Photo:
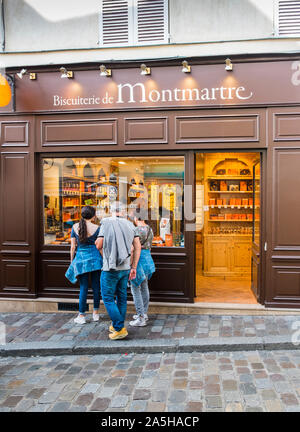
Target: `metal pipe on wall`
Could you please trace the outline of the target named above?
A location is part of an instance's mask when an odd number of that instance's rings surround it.
[[[1,51],[4,52],[5,50],[5,29],[4,10],[4,0],[0,0],[0,31],[1,47]]]

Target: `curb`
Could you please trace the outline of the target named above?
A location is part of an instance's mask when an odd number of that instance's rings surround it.
[[[59,342],[55,343],[49,342],[11,343],[0,347],[0,357],[20,357],[43,356],[76,355],[90,355],[136,353],[146,354],[165,353],[218,352],[245,351],[268,350],[296,350],[299,348],[289,340],[284,337],[270,337],[260,338],[256,337],[250,338],[243,337],[232,340],[228,340],[228,338],[219,338],[215,340],[211,338],[196,339],[186,339],[158,341],[152,340],[130,340],[130,339],[119,341],[89,341],[77,344],[71,341]]]

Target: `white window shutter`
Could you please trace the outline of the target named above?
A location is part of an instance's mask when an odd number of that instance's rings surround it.
[[[278,0],[277,13],[277,32],[278,36],[294,36],[299,37],[300,33],[300,0]]]
[[[134,15],[134,40],[135,44],[140,45],[163,43],[168,43],[168,0],[135,0]]]
[[[131,0],[101,0],[100,19],[100,23],[99,45],[102,46],[112,46],[127,45],[132,43],[132,38],[130,34],[130,27],[132,27],[132,17],[131,10],[128,5],[131,5]]]

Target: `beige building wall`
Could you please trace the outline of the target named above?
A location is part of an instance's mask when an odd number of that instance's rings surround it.
[[[99,18],[100,0],[48,0],[0,0],[4,4],[5,40],[0,18],[0,50],[5,43],[5,51],[0,57],[0,67],[26,66],[54,64],[69,64],[81,62],[105,62],[123,60],[133,60],[181,57],[228,55],[251,53],[275,53],[300,51],[300,38],[276,38],[276,24],[274,16],[276,9],[276,0],[169,0],[169,44],[148,46],[104,48],[99,47]]]

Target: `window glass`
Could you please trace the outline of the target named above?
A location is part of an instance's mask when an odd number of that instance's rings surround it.
[[[183,195],[184,175],[184,157],[172,157],[157,157],[113,158],[109,157],[77,158],[46,158],[42,159],[43,171],[44,213],[44,224],[45,244],[58,245],[69,245],[72,226],[80,220],[82,206],[89,205],[96,208],[96,223],[100,224],[102,218],[110,216],[110,207],[113,202],[118,200],[126,204],[126,216],[130,218],[137,217],[146,221],[151,227],[154,233],[153,246],[162,247],[184,247]]]

